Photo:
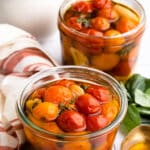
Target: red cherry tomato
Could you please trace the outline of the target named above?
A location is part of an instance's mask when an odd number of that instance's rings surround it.
[[[86,129],[86,123],[84,118],[79,112],[72,110],[68,110],[66,111],[65,111],[58,117],[57,122],[58,126],[63,130],[67,132],[83,131]]]
[[[91,21],[92,27],[95,29],[99,31],[103,31],[109,29],[110,28],[110,24],[108,20],[108,19],[101,17],[95,17],[97,18],[93,18]]]
[[[86,34],[98,37],[102,37],[103,35],[103,33],[99,31],[92,29],[85,29],[81,32],[88,33]]]
[[[108,1],[106,0],[93,0],[93,6],[98,9],[103,8],[104,7],[106,2]]]
[[[87,93],[89,93],[95,97],[97,97],[95,98],[101,102],[107,102],[111,100],[112,100],[112,94],[109,89],[103,86],[93,85],[91,86],[89,86],[86,90]]]
[[[71,18],[67,20],[67,25],[72,28],[76,30],[81,30],[82,28],[82,24],[78,22],[78,17],[71,17]]]
[[[59,85],[53,85],[55,86],[51,86],[46,89],[44,95],[44,101],[56,103],[54,104],[60,104],[62,102],[70,102],[68,101],[72,100],[73,96],[70,89],[67,88],[63,86]]]
[[[59,81],[55,84],[58,85],[64,86],[68,88],[73,85],[75,84],[75,82],[71,80],[64,79]]]
[[[83,1],[79,1],[81,2],[76,2],[72,7],[74,10],[79,12],[86,13],[91,13],[93,11],[93,7],[92,7],[91,3]]]
[[[77,107],[77,109],[81,112],[85,114],[91,114],[96,113],[101,111],[101,106],[99,102],[96,98],[91,95],[86,93],[86,94],[79,96],[75,103]]]
[[[92,116],[87,116],[86,119],[87,128],[88,130],[93,132],[96,131],[97,131],[105,127],[109,124],[109,120],[102,115],[96,115]]]

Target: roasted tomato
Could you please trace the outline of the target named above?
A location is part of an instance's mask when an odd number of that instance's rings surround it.
[[[70,89],[67,88],[63,86],[59,85],[53,85],[55,86],[51,86],[46,89],[44,95],[44,101],[56,103],[54,104],[60,104],[62,102],[69,102],[72,98],[73,97],[71,92]]]
[[[86,123],[84,118],[79,112],[72,110],[67,110],[63,112],[62,112],[58,118],[57,119],[57,123],[60,128],[65,131],[68,132],[84,131],[86,128]]]
[[[86,94],[79,96],[75,103],[77,107],[77,109],[81,112],[85,114],[91,114],[96,113],[101,111],[101,106],[99,102],[96,98],[91,95],[86,93]]]
[[[93,28],[99,31],[104,31],[110,28],[110,24],[108,20],[108,19],[101,17],[95,17],[97,18],[93,18],[91,21],[91,24]]]
[[[106,103],[103,103],[102,106],[102,115],[109,119],[110,122],[115,119],[115,118],[117,115],[119,111],[119,106],[120,108],[119,103],[116,99],[114,99]]]
[[[59,109],[57,105],[53,103],[48,102],[45,102],[38,104],[32,111],[33,116],[37,119],[39,120],[50,121],[51,121],[57,118],[59,111]]]
[[[122,33],[128,32],[129,31],[136,27],[137,25],[134,21],[126,17],[122,17],[117,21],[116,25],[116,29]]]
[[[78,1],[80,2],[75,2],[77,3],[73,4],[72,9],[78,12],[87,13],[91,13],[93,10],[92,4],[88,2],[82,1]]]
[[[89,35],[95,36],[98,37],[102,37],[103,35],[103,33],[99,31],[92,29],[84,29],[83,32],[88,34]]]
[[[57,84],[54,85],[59,85],[64,86],[68,88],[73,85],[75,84],[75,82],[71,80],[70,80],[65,79],[61,80],[55,83]]]
[[[91,116],[87,116],[86,119],[87,128],[88,130],[93,132],[96,131],[97,131],[105,127],[109,124],[109,120],[103,116],[101,115],[93,115]]]
[[[68,19],[66,23],[67,23],[68,26],[76,30],[81,30],[82,28],[82,22],[81,24],[78,20],[78,17],[72,17]]]
[[[112,94],[108,88],[103,86],[93,85],[92,85],[90,86],[86,89],[87,94],[88,93],[89,93],[95,97],[97,97],[95,98],[101,102],[107,102],[111,100],[112,100]]]
[[[106,18],[111,22],[114,22],[118,20],[119,18],[119,14],[112,8],[104,8],[98,12],[98,16]]]
[[[36,90],[32,93],[31,98],[37,98],[42,99],[46,88],[40,88]]]
[[[104,7],[107,1],[108,0],[93,0],[93,6],[98,9],[100,9]]]

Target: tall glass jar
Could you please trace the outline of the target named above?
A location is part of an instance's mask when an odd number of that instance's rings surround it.
[[[85,9],[89,9],[89,12],[85,15],[95,17],[95,11],[98,11],[96,18],[90,18],[86,17],[84,18],[85,13],[80,13],[82,5],[81,4],[75,7],[76,10],[71,11],[74,4],[80,1],[87,1],[85,0],[66,0],[61,6],[59,10],[58,27],[59,27],[61,43],[63,54],[63,64],[68,65],[79,65],[93,67],[99,69],[108,73],[112,75],[118,79],[124,79],[128,78],[131,73],[132,73],[137,60],[138,54],[141,38],[143,34],[145,26],[145,13],[143,8],[139,2],[135,0],[112,0],[113,5],[111,9],[111,13],[115,11],[118,15],[117,21],[115,23],[110,20],[110,28],[103,31],[103,34],[98,33],[100,27],[96,25],[96,19],[99,17],[105,16],[108,20],[106,13],[109,12],[110,8],[106,10],[99,9],[93,9],[94,13],[89,13],[91,9],[87,8]],[[75,17],[79,17],[77,20],[76,25],[79,25],[80,21],[84,26],[89,26],[85,29],[74,29],[78,27],[74,25]],[[72,18],[72,20],[68,24],[67,18]],[[92,27],[87,23],[92,23],[93,23]],[[134,24],[138,24],[134,27],[130,27]],[[96,30],[96,35],[93,29]],[[80,12],[75,12],[78,10]],[[89,1],[92,3],[92,0]],[[80,14],[80,16],[77,15]]]
[[[30,78],[28,82],[22,91],[21,95],[17,103],[17,109],[18,115],[24,127],[24,129],[27,139],[36,150],[75,150],[79,149],[86,150],[112,150],[114,140],[120,124],[124,117],[126,113],[127,107],[127,101],[126,96],[124,92],[121,87],[116,80],[107,74],[101,71],[94,69],[85,67],[71,66],[61,66],[59,67],[54,67],[49,70],[38,73]],[[80,135],[76,134],[62,134],[64,133],[59,134],[47,131],[39,127],[29,120],[25,113],[25,103],[30,94],[36,89],[43,86],[60,79],[68,79],[78,81],[90,82],[93,83],[107,86],[115,93],[118,98],[120,105],[119,112],[116,117],[115,120],[106,127],[98,131],[84,134]]]

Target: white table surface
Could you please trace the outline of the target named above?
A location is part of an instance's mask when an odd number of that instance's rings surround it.
[[[147,19],[146,24],[146,29],[142,38],[141,46],[140,48],[139,57],[136,65],[135,70],[134,72],[139,73],[147,77],[150,77],[150,12],[149,1],[147,0],[139,0],[139,1],[143,6],[145,10]],[[43,43],[44,48],[49,51],[47,52],[60,64],[62,63],[61,56],[59,36],[59,32],[57,30],[54,34],[47,39],[45,43]],[[120,145],[123,138],[122,134],[119,131],[116,137],[115,143],[116,147],[116,150],[120,150]]]

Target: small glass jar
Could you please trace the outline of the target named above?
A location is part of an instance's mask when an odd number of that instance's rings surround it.
[[[113,78],[109,75],[101,71],[94,69],[85,67],[71,66],[61,66],[59,67],[54,67],[49,70],[44,71],[38,73],[31,77],[26,85],[22,91],[20,97],[17,102],[17,109],[18,115],[24,127],[24,129],[27,139],[31,144],[35,150],[75,150],[79,149],[86,150],[96,150],[101,149],[108,150],[112,149],[114,140],[120,124],[124,117],[126,113],[127,107],[127,101],[126,96],[123,90],[118,82]],[[80,135],[76,134],[58,134],[51,132],[45,130],[32,123],[27,117],[25,113],[25,103],[30,94],[36,89],[43,86],[60,79],[68,79],[77,81],[90,82],[96,84],[105,85],[109,87],[115,93],[118,98],[120,105],[119,112],[113,122],[103,129],[95,132],[88,133]]]
[[[113,8],[117,11],[121,18],[126,17],[130,17],[135,20],[139,20],[138,25],[134,28],[128,31],[129,32],[124,32],[120,34],[116,34],[109,36],[110,32],[105,33],[102,35],[91,35],[94,33],[80,32],[83,30],[76,30],[67,25],[66,20],[65,21],[64,16],[68,9],[75,3],[81,1],[87,1],[85,0],[67,0],[60,6],[59,12],[58,25],[60,33],[61,43],[63,54],[63,65],[79,65],[93,67],[99,69],[108,73],[112,75],[118,79],[127,79],[131,73],[132,73],[137,60],[139,47],[142,35],[144,31],[145,25],[145,13],[143,7],[135,0],[112,0],[115,4]],[[122,22],[122,29],[124,25],[122,20]],[[110,29],[111,30],[112,26]]]

